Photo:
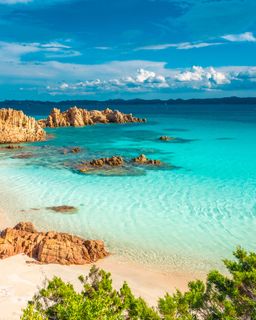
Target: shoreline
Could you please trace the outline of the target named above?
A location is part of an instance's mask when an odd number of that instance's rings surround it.
[[[78,279],[79,275],[87,275],[93,264],[81,265],[73,265],[67,266],[52,264],[42,264],[26,263],[34,260],[24,255],[16,255],[0,261],[0,307],[1,311],[0,320],[6,319],[11,320],[19,319],[23,308],[44,283],[46,279],[51,279],[55,276],[61,277],[64,281],[71,282],[77,290],[81,290],[81,286]],[[110,256],[96,262],[95,265],[111,273],[113,281],[113,287],[119,289],[125,280],[136,296],[140,296],[146,300],[150,305],[155,306],[157,305],[158,298],[164,296],[166,292],[172,293],[177,289],[184,291],[187,289],[187,283],[195,278],[194,274],[185,274],[176,272],[168,274],[147,269],[143,266],[133,263],[122,262],[117,256]]]
[[[52,264],[44,264],[26,263],[29,261],[36,261],[24,255],[16,255],[0,261],[0,307],[1,311],[0,320],[6,319],[11,320],[19,319],[22,309],[44,283],[45,279],[51,279],[55,275],[60,277],[65,281],[72,282],[77,290],[81,289],[78,279],[79,275],[87,275],[93,264],[81,265],[73,265],[67,266]],[[95,265],[111,273],[113,281],[113,286],[118,289],[126,281],[136,296],[140,296],[146,300],[149,304],[155,306],[159,297],[163,296],[167,292],[172,293],[177,289],[185,292],[188,282],[197,278],[203,279],[206,277],[200,273],[171,271],[167,272],[151,268],[139,263],[126,260],[125,258],[114,255],[110,256],[96,262]],[[5,212],[0,207],[0,231],[7,227],[13,227],[13,225],[9,225],[9,220]]]

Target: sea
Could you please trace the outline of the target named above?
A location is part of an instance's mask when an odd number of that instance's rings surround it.
[[[181,270],[207,271],[213,268],[221,268],[223,258],[232,258],[232,252],[239,246],[251,251],[256,251],[255,231],[256,227],[256,105],[195,104],[183,105],[150,104],[152,105],[120,105],[118,109],[147,119],[147,123],[113,124],[100,124],[78,128],[71,127],[51,129],[46,129],[50,136],[48,140],[43,142],[24,144],[24,149],[10,150],[0,149],[0,204],[12,225],[20,221],[32,221],[38,230],[54,230],[72,233],[86,238],[104,240],[110,253],[128,261],[133,261],[166,271]],[[97,170],[87,173],[81,173],[77,168],[77,164],[94,159],[121,155],[128,164],[123,168],[112,170]],[[162,161],[163,166],[134,166],[130,160],[141,154]],[[48,207],[66,205],[77,207],[77,211],[72,213],[62,213],[51,211]],[[46,117],[43,110],[33,110],[32,115],[38,119]],[[168,136],[176,139],[168,141],[160,141],[159,136]],[[80,147],[82,152],[76,153],[69,152],[74,147]],[[93,109],[93,105],[87,107]]]

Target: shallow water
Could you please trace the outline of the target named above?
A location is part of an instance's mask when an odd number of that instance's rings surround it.
[[[38,228],[47,228],[67,231],[86,237],[104,239],[111,252],[127,258],[166,269],[203,270],[218,266],[221,258],[230,256],[235,246],[241,245],[250,250],[256,250],[255,234],[256,224],[256,151],[255,144],[256,128],[255,124],[256,114],[255,107],[251,106],[250,113],[237,105],[234,113],[228,107],[227,112],[214,112],[215,106],[201,106],[201,113],[191,106],[193,112],[189,112],[180,106],[179,112],[167,112],[160,114],[142,111],[149,120],[146,124],[108,125],[99,125],[82,128],[62,128],[47,130],[56,137],[46,142],[27,145],[24,150],[0,151],[1,206],[7,208],[12,221],[32,220]],[[116,174],[108,176],[94,174],[86,175],[74,171],[71,165],[83,160],[100,157],[119,155],[129,159],[142,153],[146,154],[149,158],[160,159],[168,166],[161,168],[130,168],[123,175]],[[78,207],[78,213],[70,215],[50,212],[44,208],[59,205],[70,205]],[[82,152],[77,154],[63,154],[63,148],[82,146]],[[35,156],[28,159],[15,159],[14,155],[30,152]],[[158,139],[162,135],[180,138],[175,141],[163,142]],[[139,108],[134,107],[136,115],[142,112]]]

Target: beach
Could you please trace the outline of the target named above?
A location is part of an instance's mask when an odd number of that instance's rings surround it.
[[[35,264],[36,261],[24,255],[18,255],[0,261],[0,309],[1,311],[0,320],[18,320],[23,310],[27,303],[38,291],[43,285],[46,279],[51,279],[55,276],[61,277],[64,281],[71,282],[78,291],[82,289],[78,279],[79,275],[87,275],[92,265],[75,265],[67,266],[52,264]],[[159,297],[163,296],[167,292],[171,293],[178,289],[182,291],[186,290],[188,281],[194,280],[196,277],[205,278],[202,274],[175,272],[166,273],[148,268],[143,265],[125,261],[122,258],[112,255],[95,263],[96,266],[111,273],[113,280],[113,284],[114,288],[119,289],[125,280],[128,283],[134,294],[143,298],[151,305],[156,306]]]

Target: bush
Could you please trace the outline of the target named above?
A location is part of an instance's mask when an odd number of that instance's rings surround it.
[[[224,260],[224,264],[229,272],[229,276],[222,275],[219,271],[212,271],[208,274],[206,282],[198,280],[189,283],[187,292],[183,293],[178,290],[172,295],[167,293],[163,298],[159,299],[158,308],[149,307],[142,298],[136,298],[132,293],[128,285],[124,283],[120,290],[113,289],[110,273],[92,267],[88,276],[79,278],[84,287],[81,293],[76,292],[71,284],[63,282],[60,278],[55,277],[36,295],[23,312],[22,320],[126,320],[133,319],[158,320],[162,319],[169,320],[177,319],[182,320],[240,320],[256,320],[256,254],[247,252],[239,247],[234,253],[236,261]]]

